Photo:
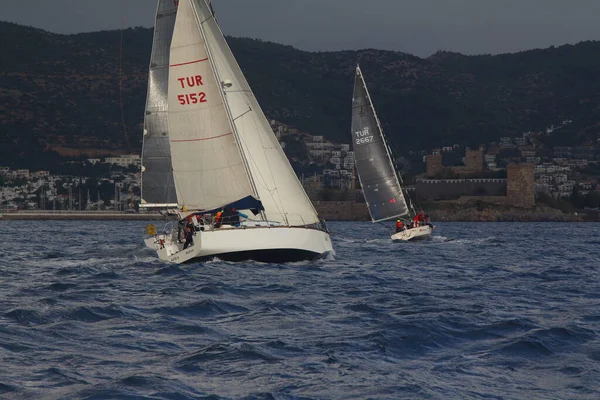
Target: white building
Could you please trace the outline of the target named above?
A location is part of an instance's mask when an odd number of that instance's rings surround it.
[[[29,170],[25,169],[15,170],[15,177],[18,178],[29,178],[30,174]]]
[[[555,182],[558,184],[566,183],[568,179],[566,174],[558,174],[556,175],[555,176]]]
[[[50,176],[49,171],[37,171],[32,173],[29,175],[33,178],[45,178]]]
[[[139,155],[130,154],[132,155],[123,155],[116,157],[105,157],[105,164],[115,164],[119,166],[124,167],[134,166],[141,167],[141,159]]]
[[[537,182],[543,184],[550,184],[552,181],[552,176],[548,175],[542,175],[538,177]]]

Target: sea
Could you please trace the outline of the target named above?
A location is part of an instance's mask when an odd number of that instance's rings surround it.
[[[438,223],[432,239],[413,243],[392,243],[389,236],[393,226],[359,222],[329,222],[335,254],[321,261],[284,264],[212,262],[166,265],[141,244],[147,221],[0,221],[0,399],[487,399],[600,399],[600,223]]]

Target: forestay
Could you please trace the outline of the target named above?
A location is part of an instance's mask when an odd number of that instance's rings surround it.
[[[408,208],[395,170],[393,166],[388,148],[360,69],[357,66],[355,79],[352,110],[352,139],[358,175],[371,217],[374,222],[390,219],[408,214]]]
[[[142,159],[142,202],[149,206],[153,204],[175,204],[177,201],[172,172],[168,125],[168,101],[167,97],[169,69],[169,58],[171,42],[177,9],[173,0],[160,0],[158,4],[149,72],[148,91],[145,111]]]
[[[179,204],[190,209],[212,209],[228,204],[249,196],[255,196],[247,169],[244,164],[229,116],[223,100],[221,85],[212,67],[210,57],[200,24],[207,16],[197,13],[195,0],[180,0],[171,44],[168,99],[169,111],[169,125],[173,171]]]
[[[320,219],[291,166],[256,99],[221,32],[211,11],[209,4],[204,0],[194,0],[202,26],[218,74],[224,83],[225,97],[231,112],[235,128],[258,194],[264,206],[267,219],[291,225],[301,225],[317,223]]]

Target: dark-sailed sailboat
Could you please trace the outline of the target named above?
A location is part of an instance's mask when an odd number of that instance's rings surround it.
[[[356,168],[371,218],[373,222],[379,222],[396,219],[403,219],[403,228],[390,237],[395,241],[406,241],[426,238],[431,235],[433,227],[424,221],[420,222],[422,214],[414,220],[415,214],[414,207],[410,207],[404,194],[400,179],[393,164],[391,153],[386,141],[360,68],[358,65],[356,69],[352,108],[352,140],[356,163]]]

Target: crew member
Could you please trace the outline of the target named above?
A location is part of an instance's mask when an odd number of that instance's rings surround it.
[[[420,226],[423,221],[424,217],[424,214],[421,210],[413,219],[413,226],[416,227]]]
[[[433,225],[430,223],[429,218],[429,214],[425,214],[423,220],[424,224],[432,228],[433,228]]]
[[[240,217],[247,219],[248,217],[247,215],[238,211],[234,208],[232,210],[234,214],[234,215],[232,218],[231,225],[238,227],[240,226]]]
[[[214,226],[215,228],[219,228],[221,226],[222,222],[223,212],[224,210],[222,209],[221,211],[217,212],[216,217],[215,215]]]
[[[183,248],[184,250],[191,245],[193,245],[193,242],[194,228],[192,224],[188,224],[185,229],[185,238],[186,240]]]
[[[397,233],[406,229],[406,228],[403,222],[399,219],[396,222],[396,233]]]

